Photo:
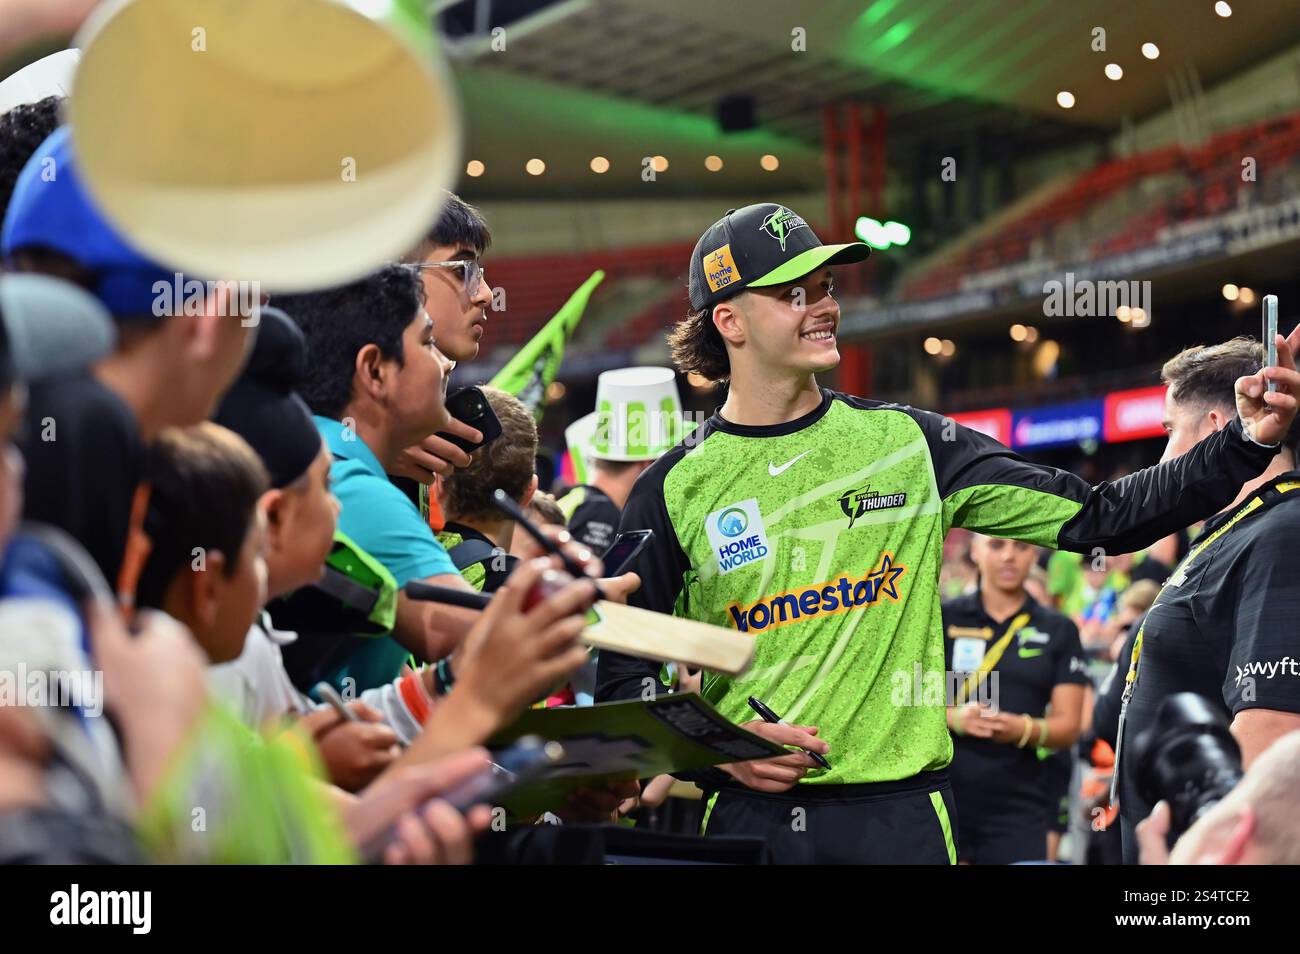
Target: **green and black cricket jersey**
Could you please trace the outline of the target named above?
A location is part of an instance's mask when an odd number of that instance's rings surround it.
[[[609,496],[597,487],[585,484],[576,486],[558,500],[558,505],[568,521],[567,527],[572,537],[590,549],[596,555],[602,557],[612,543],[621,519],[621,511]]]
[[[1126,864],[1138,861],[1134,827],[1151,812],[1154,803],[1142,797],[1137,782],[1139,752],[1134,740],[1150,726],[1161,703],[1172,694],[1191,691],[1202,696],[1230,721],[1239,713],[1252,707],[1300,714],[1300,576],[1294,563],[1300,526],[1300,471],[1288,472],[1263,485],[1254,495],[1262,504],[1215,538],[1242,508],[1233,508],[1207,521],[1196,542],[1209,541],[1202,551],[1192,550],[1163,587],[1141,625],[1142,648],[1133,694],[1125,714],[1119,760],[1121,826]],[[1122,687],[1130,663],[1135,632],[1118,662],[1116,677]]]
[[[977,591],[942,603],[946,668],[958,687],[981,666],[1009,631],[1015,630],[981,684],[966,697],[949,702],[981,701],[1002,711],[1043,717],[1056,685],[1087,685],[1091,683],[1077,628],[1069,618],[1026,597],[1024,603],[1004,620],[990,618]],[[967,736],[953,738],[954,752],[949,772],[962,833],[961,858],[987,865],[1045,858],[1047,832],[1060,801],[1049,793],[1048,767],[1033,744],[1023,748],[986,739]]]
[[[518,563],[518,558],[507,553],[480,531],[455,521],[448,521],[443,530],[436,534],[437,541],[442,544],[458,571],[470,586],[482,593],[493,593],[503,585]]]
[[[790,723],[817,725],[830,747],[831,770],[811,769],[806,784],[896,781],[948,766],[952,752],[942,699],[912,698],[914,666],[942,675],[945,665],[938,584],[944,535],[954,526],[1057,548],[1129,552],[1221,509],[1276,453],[1247,440],[1237,419],[1182,457],[1097,487],[1067,472],[1028,462],[992,439],[930,412],[824,390],[819,407],[797,419],[775,426],[741,426],[715,415],[641,475],[625,508],[620,530],[651,528],[657,536],[637,563],[643,586],[629,599],[633,605],[729,627],[753,636],[757,644],[753,666],[737,679],[705,673],[702,694],[734,723],[754,719],[746,698],[756,695]],[[659,665],[605,651],[600,654],[597,701],[638,697],[658,680]]]

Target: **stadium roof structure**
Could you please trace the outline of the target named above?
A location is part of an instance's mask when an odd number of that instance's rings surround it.
[[[656,181],[656,196],[796,191],[822,187],[823,105],[847,101],[882,105],[889,114],[889,159],[902,162],[919,150],[974,134],[1011,140],[1019,155],[1109,135],[1127,118],[1137,120],[1169,107],[1171,74],[1192,63],[1186,81],[1206,88],[1293,44],[1300,35],[1300,5],[1291,0],[1240,0],[1227,20],[1216,15],[1213,0],[1099,0],[1086,4],[1055,0],[826,0],[800,6],[779,0],[437,0],[433,5],[456,62],[470,128],[467,156],[487,163],[487,173],[472,190],[480,197],[646,196],[640,174],[643,156],[664,155],[671,165]],[[721,99],[752,96],[756,125],[747,131],[722,134],[715,114]],[[534,154],[547,162],[544,193],[523,165]],[[709,153],[723,158],[727,175],[711,175],[702,163]],[[611,160],[610,173],[594,175],[587,163],[597,154]],[[757,162],[767,152],[780,158],[780,169],[767,173]],[[1062,110],[1055,98],[1063,88],[1075,94],[1075,107]],[[1150,61],[1140,52],[1144,42],[1157,44],[1160,58]],[[1094,28],[1104,28],[1106,52],[1094,51]],[[1118,83],[1103,74],[1109,62],[1125,71]],[[494,49],[492,30],[503,27]],[[803,51],[794,49],[801,28]]]

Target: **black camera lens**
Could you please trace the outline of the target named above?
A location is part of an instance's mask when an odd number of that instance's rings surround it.
[[[1150,804],[1166,799],[1171,807],[1170,845],[1238,783],[1243,773],[1239,748],[1222,713],[1202,696],[1185,692],[1170,696],[1161,704],[1150,727],[1134,740],[1135,777],[1139,794]]]

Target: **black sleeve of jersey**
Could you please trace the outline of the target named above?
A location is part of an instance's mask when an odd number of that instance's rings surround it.
[[[1294,563],[1296,529],[1294,521],[1278,521],[1276,526],[1256,536],[1245,559],[1236,594],[1236,608],[1229,661],[1222,688],[1224,702],[1234,715],[1244,709],[1259,708],[1289,712],[1300,712],[1300,640],[1297,636],[1297,621],[1300,617],[1300,577]],[[1268,520],[1268,513],[1257,519]]]
[[[1238,417],[1180,457],[1136,472],[1121,479],[1092,486],[1075,474],[1024,459],[993,439],[933,413],[908,409],[922,426],[930,448],[940,495],[945,501],[964,490],[953,525],[993,535],[1030,536],[1043,529],[1041,513],[1057,498],[1080,503],[1082,508],[1056,526],[1056,548],[1085,553],[1097,546],[1113,554],[1132,552],[1220,511],[1234,499],[1243,483],[1261,474],[1278,452],[1246,440]]]
[[[1143,619],[1139,618],[1133,625],[1120,653],[1116,667],[1099,688],[1095,698],[1093,714],[1093,731],[1097,737],[1107,742],[1113,749],[1116,744],[1121,703],[1126,678],[1130,665],[1134,643]]]
[[[1073,621],[1066,619],[1058,637],[1052,640],[1056,644],[1055,673],[1055,685],[1067,684],[1074,685],[1091,685],[1086,658],[1082,647],[1078,629]]]
[[[665,504],[663,486],[665,477],[685,451],[680,447],[669,452],[641,475],[634,486],[621,518],[620,531],[651,529],[656,536],[638,557],[636,571],[641,579],[641,586],[628,600],[630,605],[663,613],[672,613],[681,594],[690,564],[680,545]],[[603,651],[599,654],[595,695],[596,702],[641,698],[648,677],[658,683],[660,666],[656,663],[617,653]]]
[[[569,533],[577,540],[590,549],[601,558],[612,543],[620,522],[620,511],[610,500],[602,495],[586,498],[575,510],[568,524]]]

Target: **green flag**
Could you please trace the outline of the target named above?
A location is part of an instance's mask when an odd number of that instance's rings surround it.
[[[602,270],[597,270],[577,289],[555,315],[488,383],[515,396],[533,411],[536,421],[541,421],[546,389],[554,379],[562,361],[565,344],[572,335],[585,310],[591,295],[606,275]]]

